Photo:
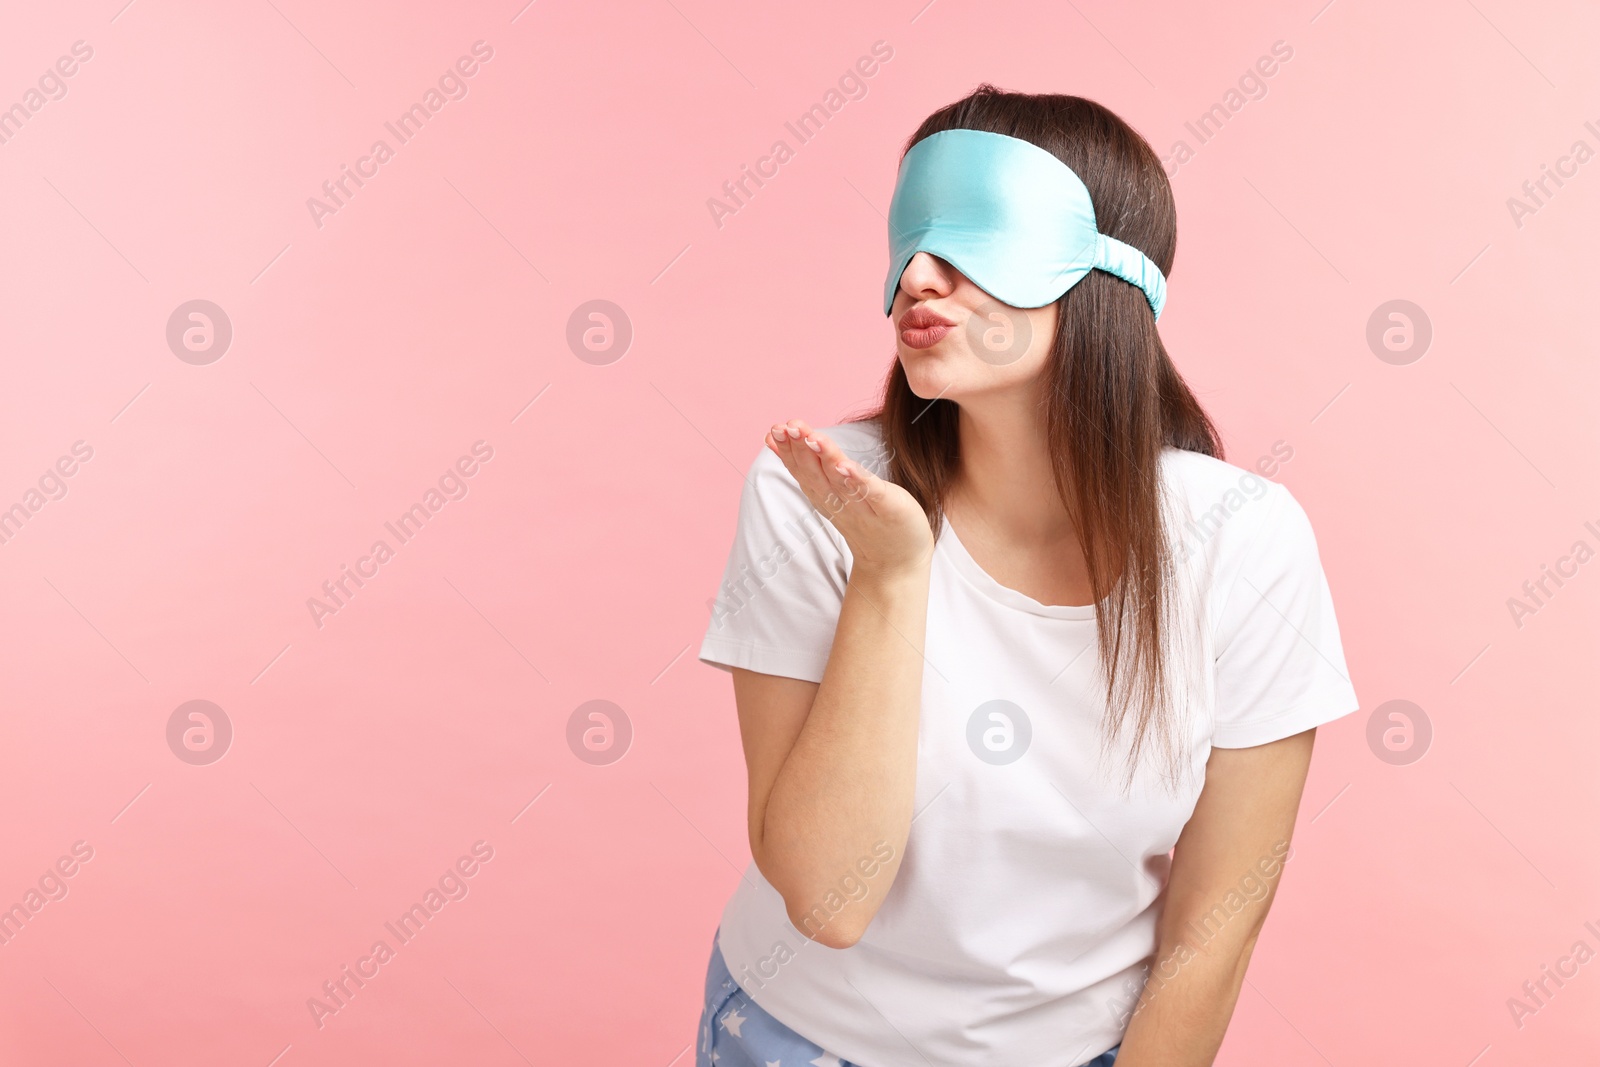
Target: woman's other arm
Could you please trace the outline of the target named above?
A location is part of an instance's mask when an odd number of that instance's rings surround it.
[[[1212,748],[1205,781],[1194,811],[1176,844],[1159,930],[1157,956],[1116,1058],[1118,1067],[1211,1067],[1238,998],[1253,949],[1273,900],[1292,833],[1309,766],[1315,729],[1250,748]]]

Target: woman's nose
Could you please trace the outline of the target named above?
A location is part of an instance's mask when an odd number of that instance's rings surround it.
[[[915,299],[921,300],[947,295],[954,289],[959,273],[945,261],[929,253],[919,251],[912,258],[901,275],[900,288]]]

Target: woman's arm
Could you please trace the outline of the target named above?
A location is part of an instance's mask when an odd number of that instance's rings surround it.
[[[820,684],[735,669],[735,691],[750,780],[749,810],[751,851],[764,876],[783,894],[790,921],[810,938],[830,947],[845,948],[859,940],[896,877],[912,818],[928,572],[866,576],[857,568],[850,577],[830,658]],[[829,892],[844,896],[840,885],[865,885],[866,893],[835,914],[823,903]]]
[[[790,921],[811,939],[838,949],[856,943],[876,913],[898,872],[912,816],[932,538],[924,513],[904,489],[879,479],[847,457],[835,443],[818,433],[819,453],[794,438],[775,448],[815,507],[839,529],[853,549],[852,566],[829,657],[820,684],[734,668],[735,693],[749,777],[749,837],[756,866],[784,898]],[[847,480],[832,465],[843,462],[853,473]]]
[[[1212,1064],[1235,1006],[1251,954],[1271,904],[1291,838],[1313,748],[1315,729],[1271,743],[1243,749],[1214,748],[1208,761],[1205,783],[1193,813],[1177,841],[1159,929],[1157,955],[1117,1056],[1118,1067],[1208,1067]]]

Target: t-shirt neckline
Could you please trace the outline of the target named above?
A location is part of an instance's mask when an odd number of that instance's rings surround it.
[[[979,592],[1002,605],[1027,613],[1044,617],[1077,620],[1094,620],[1097,614],[1096,605],[1046,605],[1023,593],[1002,584],[986,572],[970,554],[960,540],[947,516],[941,522],[942,529],[936,547],[942,549],[958,573]]]

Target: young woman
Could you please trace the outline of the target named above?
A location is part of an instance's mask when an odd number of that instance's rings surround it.
[[[713,942],[697,1056],[699,1067],[994,1065],[998,1067],[1183,1067],[1213,1063],[1288,853],[1317,726],[1358,708],[1307,514],[1284,487],[1224,461],[1217,433],[1168,357],[1156,328],[1176,243],[1175,203],[1158,157],[1136,132],[1104,107],[1076,96],[1007,94],[987,85],[929,117],[907,143],[891,208],[886,306],[900,338],[880,408],[859,419],[817,429],[798,418],[773,426],[746,479],[735,541],[699,658],[732,672],[748,775],[751,865],[726,907]]]

